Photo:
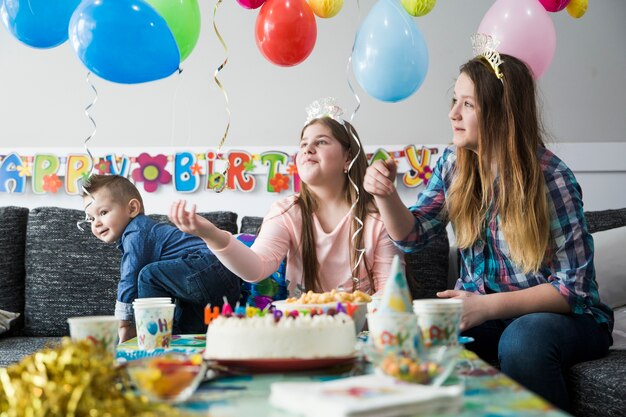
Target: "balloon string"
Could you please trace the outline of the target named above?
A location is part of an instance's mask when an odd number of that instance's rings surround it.
[[[358,289],[360,279],[355,276],[355,271],[359,268],[367,248],[358,248],[356,243],[358,236],[362,233],[364,226],[363,220],[359,218],[358,215],[354,215],[354,220],[357,222],[358,226],[351,238],[353,246],[358,254],[351,271],[354,290]],[[362,149],[360,141],[352,129],[348,129],[358,147],[358,151],[348,166],[348,181],[355,191],[356,197],[350,209],[350,211],[354,213],[359,202],[360,198],[360,192],[358,187],[349,174],[358,157],[362,151]]]
[[[222,147],[224,144],[228,135],[230,126],[231,114],[228,96],[226,91],[217,77],[218,73],[223,69],[228,62],[228,48],[219,31],[216,24],[216,14],[218,9],[222,3],[222,0],[218,0],[214,8],[213,19],[213,26],[216,34],[225,51],[226,57],[222,64],[214,71],[214,78],[215,82],[223,93],[225,100],[225,107],[228,117],[227,125],[223,136],[219,143],[216,153],[218,159]],[[219,193],[224,190],[226,182],[224,180],[224,186],[212,188],[214,191]],[[226,159],[226,167],[222,174],[225,178],[229,167],[229,163]]]
[[[91,73],[90,70],[87,74],[86,81],[95,94],[93,101],[86,106],[84,112],[85,116],[88,118],[93,125],[93,130],[91,134],[84,140],[84,147],[93,165],[94,159],[88,147],[88,141],[92,139],[96,135],[97,131],[97,125],[94,119],[91,115],[89,111],[95,104],[98,98],[98,92],[93,84],[90,80]]]
[[[171,130],[170,147],[173,147],[175,143],[176,125],[176,103],[177,103],[182,83],[182,75],[183,69],[179,67],[176,78],[176,85],[172,99],[171,115],[172,125]],[[189,139],[188,137],[187,146],[189,145]]]
[[[350,55],[347,62],[346,71],[346,78],[348,86],[354,97],[357,104],[350,117],[349,122],[352,123],[354,118],[356,114],[360,108],[361,104],[360,98],[354,89],[352,84],[350,80],[350,73],[352,61],[352,56],[354,53],[356,43],[356,39],[358,31],[354,39]],[[358,20],[360,23],[360,17],[361,13],[359,0],[357,0],[358,16]]]
[[[97,131],[97,125],[94,119],[90,113],[90,109],[94,106],[97,101],[98,97],[98,93],[94,85],[90,80],[91,72],[89,71],[86,77],[86,82],[93,91],[95,95],[93,101],[86,106],[84,110],[85,116],[89,119],[93,126],[93,130],[91,134],[84,140],[84,148],[88,155],[92,165],[88,171],[91,171],[94,161],[93,155],[91,153],[88,146],[88,142],[96,135]],[[92,194],[88,192],[83,183],[81,186],[83,193],[91,198],[91,201],[84,207],[85,213],[85,219],[76,223],[77,227],[82,231],[85,231],[82,226],[90,223],[89,217],[86,211],[87,209],[95,200]]]

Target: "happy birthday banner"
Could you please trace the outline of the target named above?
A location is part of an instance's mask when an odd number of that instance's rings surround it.
[[[85,153],[70,152],[60,155],[49,152],[34,153],[30,155],[14,150],[0,150],[0,193],[24,194],[30,190],[35,194],[58,194],[62,188],[67,195],[78,195],[81,191],[80,183],[93,174],[115,174],[129,178],[137,185],[141,184],[144,191],[151,193],[157,191],[160,187],[171,186],[179,193],[191,193],[225,187],[231,190],[243,192],[253,191],[259,178],[264,179],[267,193],[279,193],[290,190],[297,193],[300,189],[300,180],[295,162],[295,150],[291,147],[284,150],[266,150],[259,152],[240,150],[231,150],[218,154],[211,150],[204,152],[182,151],[173,153],[141,152],[136,155],[117,155],[111,152],[98,155],[92,152],[93,160]],[[380,148],[367,155],[369,163],[379,160],[395,159],[398,163],[398,172],[405,187],[412,188],[428,183],[432,173],[432,167],[437,159],[432,157],[440,152],[438,146],[418,145],[409,145],[397,150]]]

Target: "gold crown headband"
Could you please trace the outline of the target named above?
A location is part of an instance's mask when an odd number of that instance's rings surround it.
[[[471,36],[472,46],[475,57],[482,57],[487,61],[492,68],[497,78],[501,80],[504,76],[499,67],[503,62],[498,51],[496,49],[500,42],[495,39],[490,35],[482,33],[477,33]]]

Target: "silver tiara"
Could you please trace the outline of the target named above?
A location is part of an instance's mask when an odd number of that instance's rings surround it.
[[[343,110],[336,103],[335,97],[327,97],[326,98],[320,99],[313,102],[305,108],[307,114],[307,118],[305,122],[305,125],[309,124],[312,120],[324,117],[329,117],[343,125],[345,121],[340,117],[343,113]]]
[[[475,33],[471,38],[474,55],[476,57],[482,57],[487,61],[492,68],[497,78],[501,80],[504,76],[500,70],[500,66],[503,62],[498,51],[496,49],[500,43],[498,40],[487,34],[481,33]]]

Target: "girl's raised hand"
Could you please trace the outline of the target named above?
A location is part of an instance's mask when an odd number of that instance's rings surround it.
[[[366,173],[364,180],[364,189],[375,197],[386,197],[392,195],[395,191],[394,181],[397,174],[397,168],[395,160],[391,159],[384,161],[378,160],[368,167]]]

